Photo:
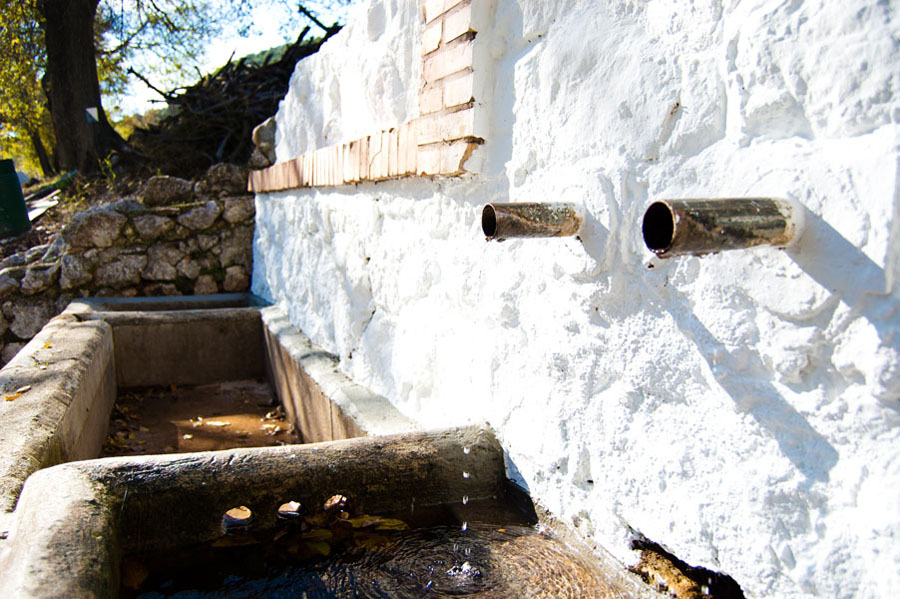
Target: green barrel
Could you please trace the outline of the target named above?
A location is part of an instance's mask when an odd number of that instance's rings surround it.
[[[18,234],[28,229],[30,224],[20,182],[16,173],[14,161],[10,159],[0,160],[0,238]]]

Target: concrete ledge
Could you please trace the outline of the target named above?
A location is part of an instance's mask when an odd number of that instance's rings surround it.
[[[116,359],[116,377],[118,385],[123,388],[158,385],[196,385],[228,380],[263,377],[265,373],[264,345],[258,307],[214,307],[218,305],[236,304],[240,301],[217,301],[201,297],[150,302],[148,298],[74,302],[66,311],[80,320],[102,320],[112,326]],[[253,296],[235,295],[229,297],[251,304]]]
[[[106,432],[110,410],[115,400],[115,369],[111,326],[101,321],[79,322],[74,316],[63,314],[50,321],[0,372],[0,393],[4,397],[14,397],[18,388],[31,387],[10,401],[0,400],[0,482],[0,512],[12,511],[25,478],[40,468],[72,459],[80,459],[97,455]]]
[[[286,412],[305,442],[328,441],[370,435],[387,435],[418,430],[418,424],[403,415],[386,399],[357,384],[338,371],[338,358],[314,344],[288,320],[287,316],[276,305],[260,309],[264,332],[270,380]]]
[[[80,314],[102,312],[112,312],[127,311],[131,312],[174,311],[208,309],[262,307],[268,305],[266,301],[252,294],[246,293],[234,293],[232,294],[223,294],[191,296],[140,297],[130,298],[115,297],[101,298],[79,298],[72,301],[66,308],[66,312]]]
[[[117,593],[119,561],[122,553],[167,548],[221,537],[221,517],[231,506],[246,505],[257,515],[254,526],[267,530],[275,526],[277,506],[291,499],[314,507],[335,493],[345,494],[362,513],[390,513],[408,509],[414,500],[416,506],[445,505],[462,497],[489,498],[501,492],[506,480],[501,446],[488,430],[470,427],[457,429],[309,445],[260,448],[136,458],[111,458],[66,464],[39,471],[28,480],[17,509],[17,518],[0,556],[0,597],[110,597]],[[472,476],[461,477],[461,463],[465,463]]]

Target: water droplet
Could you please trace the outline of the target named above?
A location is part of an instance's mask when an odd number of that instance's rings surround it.
[[[468,527],[468,523],[464,521],[462,524],[461,530],[464,532],[466,531]]]
[[[468,455],[470,452],[470,447],[464,447],[463,450],[464,454]]]
[[[470,473],[465,471],[464,470],[462,474],[464,479],[469,479],[470,477]]]
[[[465,505],[468,503],[469,499],[469,498],[466,494],[462,499],[462,504]]]

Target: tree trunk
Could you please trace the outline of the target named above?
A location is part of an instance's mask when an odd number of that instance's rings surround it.
[[[38,158],[44,177],[48,177],[56,173],[56,171],[43,143],[39,133],[35,131],[29,131],[29,137],[34,150]]]
[[[77,169],[81,172],[97,172],[100,159],[105,158],[110,151],[122,148],[125,143],[109,123],[101,104],[100,89],[95,56],[93,29],[98,0],[38,0],[38,8],[44,17],[47,58],[46,73],[50,110],[57,142],[58,165],[64,170]],[[97,108],[97,122],[89,122],[87,108]]]

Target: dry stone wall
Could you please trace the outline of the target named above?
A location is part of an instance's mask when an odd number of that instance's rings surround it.
[[[9,256],[0,263],[0,358],[4,364],[54,316],[63,310],[72,298],[90,296],[133,296],[209,294],[247,291],[250,285],[255,208],[253,196],[246,195],[246,169],[223,164],[212,167],[204,178],[195,182],[164,176],[151,178],[136,197],[128,197],[78,213],[51,243]]]

